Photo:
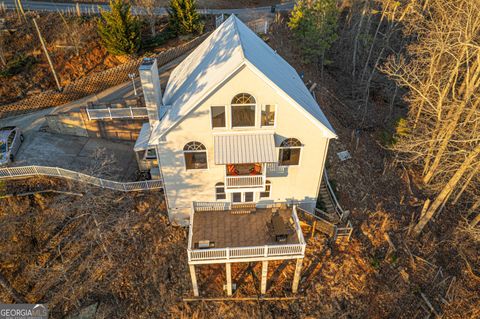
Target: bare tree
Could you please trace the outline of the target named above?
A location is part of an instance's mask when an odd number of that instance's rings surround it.
[[[158,5],[157,0],[136,0],[136,5],[142,8],[145,14],[144,16],[148,23],[151,31],[152,36],[156,36],[155,24],[156,26],[157,16],[155,10],[155,8],[159,6]]]
[[[480,13],[477,0],[460,0],[452,2],[437,0],[433,0],[412,6],[413,15],[403,21],[406,31],[418,40],[408,47],[407,57],[391,58],[382,71],[391,76],[400,85],[409,89],[408,101],[410,108],[408,119],[407,133],[402,136],[394,148],[399,153],[399,160],[416,165],[422,173],[423,182],[434,198],[425,210],[414,230],[416,234],[420,233],[429,220],[453,198],[455,202],[462,201],[473,206],[478,201],[480,180],[479,167],[480,153]]]

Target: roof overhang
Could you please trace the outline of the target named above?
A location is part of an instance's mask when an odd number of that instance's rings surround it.
[[[148,122],[143,124],[138,137],[135,143],[134,147],[134,151],[138,152],[139,151],[146,150],[149,148],[150,130],[150,122],[149,124]]]
[[[277,161],[275,144],[273,132],[257,132],[253,133],[231,134],[214,134],[214,160],[216,165],[231,164],[254,163],[272,163]]]

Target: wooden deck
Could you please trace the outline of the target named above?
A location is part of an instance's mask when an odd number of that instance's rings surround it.
[[[293,228],[290,235],[288,235],[286,242],[277,242],[270,226],[269,225],[272,219],[272,208],[266,208],[264,209],[258,208],[253,210],[240,210],[240,209],[216,211],[195,211],[192,233],[192,244],[194,245],[200,241],[207,240],[214,243],[214,248],[227,248],[272,245],[278,245],[299,244],[298,233]],[[288,209],[279,209],[278,211],[281,216],[288,224],[292,215],[292,208]]]

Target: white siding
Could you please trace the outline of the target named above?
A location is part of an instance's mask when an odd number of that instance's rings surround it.
[[[215,201],[215,183],[224,181],[225,171],[225,165],[214,165],[214,135],[223,132],[241,131],[247,133],[261,130],[272,131],[272,127],[260,128],[260,112],[262,104],[276,105],[275,143],[278,147],[283,139],[291,137],[297,138],[303,145],[301,152],[300,162],[298,166],[279,167],[273,164],[267,172],[267,178],[271,183],[271,193],[269,201],[285,201],[289,200],[312,201],[316,199],[328,144],[328,139],[322,135],[322,131],[317,126],[294,107],[284,100],[283,95],[279,94],[248,68],[244,68],[203,102],[202,105],[181,122],[165,136],[165,141],[158,146],[161,167],[168,199],[169,211],[173,218],[178,220],[188,218],[192,201]],[[239,129],[235,128],[231,129],[230,109],[229,105],[233,96],[243,92],[252,94],[257,102],[256,127]],[[182,151],[185,144],[191,141],[197,141],[202,143],[207,147],[208,169],[202,170],[186,170]],[[210,113],[210,106],[226,105],[227,129],[211,128]]]

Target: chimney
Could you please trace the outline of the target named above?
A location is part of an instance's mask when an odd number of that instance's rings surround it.
[[[159,109],[162,104],[162,96],[159,77],[158,72],[157,62],[155,58],[144,58],[139,68],[139,73],[143,90],[143,93],[148,115],[149,121],[151,126],[152,126],[159,121]]]

